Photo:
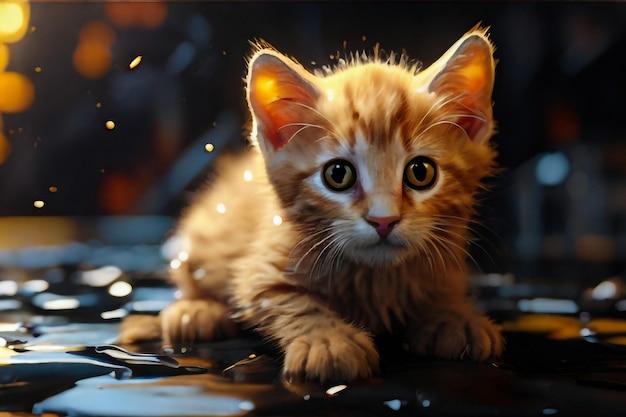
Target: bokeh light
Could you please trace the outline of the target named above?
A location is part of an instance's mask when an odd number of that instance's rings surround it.
[[[25,1],[0,1],[0,42],[7,43],[11,43],[19,41],[26,33],[28,29],[28,23],[30,15],[30,5]]]
[[[88,79],[98,79],[104,76],[110,68],[112,63],[112,58],[110,50],[108,46],[96,41],[86,41],[79,44],[76,49],[73,56],[73,61],[74,67],[79,74]]]
[[[17,113],[22,112],[30,107],[34,100],[35,91],[32,82],[24,75],[14,72],[4,72],[0,74],[0,112],[5,113]]]
[[[3,72],[6,68],[8,64],[9,60],[9,50],[7,45],[5,44],[0,43],[0,72]]]
[[[149,29],[153,29],[161,25],[167,17],[168,11],[168,6],[166,2],[121,2],[112,1],[105,3],[104,8],[105,12],[111,21],[117,26],[122,28],[135,27],[141,27]]]
[[[111,46],[115,42],[116,36],[114,29],[104,21],[94,20],[84,24],[79,33],[79,43],[94,41],[92,42],[98,42],[104,45]]]
[[[10,155],[12,150],[12,146],[7,137],[3,134],[1,130],[0,131],[0,165],[1,165],[7,160]]]
[[[88,79],[98,79],[103,77],[109,70],[112,64],[112,57],[111,48],[116,38],[115,31],[105,22],[96,20],[86,23],[81,29],[78,38],[79,42],[74,52],[73,59],[74,67],[79,74]]]

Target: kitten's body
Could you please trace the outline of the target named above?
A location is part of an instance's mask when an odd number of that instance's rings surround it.
[[[404,337],[413,353],[451,358],[468,357],[479,361],[500,354],[503,345],[497,328],[467,302],[466,242],[480,180],[493,173],[495,151],[487,144],[493,130],[490,99],[493,80],[492,50],[483,30],[469,32],[437,63],[416,75],[413,68],[375,60],[350,64],[325,77],[316,77],[273,50],[259,50],[251,60],[247,91],[254,122],[252,141],[258,145],[242,156],[227,158],[218,168],[219,175],[208,192],[201,193],[182,218],[178,229],[184,248],[181,267],[171,271],[183,297],[161,314],[165,343],[207,340],[235,335],[238,327],[228,318],[231,314],[242,324],[255,328],[283,350],[286,376],[324,380],[368,377],[378,371],[378,354],[370,336],[389,333]]]

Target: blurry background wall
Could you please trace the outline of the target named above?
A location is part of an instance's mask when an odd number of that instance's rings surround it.
[[[537,280],[555,285],[562,281],[586,283],[626,272],[626,83],[626,4],[618,3],[275,2],[182,2],[156,3],[90,2],[20,2],[22,14],[9,10],[0,11],[0,216],[0,247],[37,246],[75,240],[101,239],[106,243],[159,242],[219,153],[244,146],[248,120],[242,84],[252,40],[262,38],[310,69],[331,65],[351,51],[370,51],[378,42],[385,51],[402,51],[428,65],[477,22],[489,27],[499,61],[493,101],[499,132],[495,138],[504,170],[482,208],[486,226],[478,228],[474,256],[482,271],[513,272],[522,279]],[[19,15],[23,24],[22,34],[12,35]]]

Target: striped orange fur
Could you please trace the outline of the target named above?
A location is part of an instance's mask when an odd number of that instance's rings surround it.
[[[453,359],[465,356],[480,362],[499,355],[504,347],[498,328],[467,301],[467,242],[482,180],[495,172],[495,153],[489,141],[494,131],[491,102],[494,73],[493,48],[485,30],[476,28],[464,35],[441,59],[420,72],[406,63],[406,59],[355,57],[325,74],[314,74],[271,48],[260,47],[250,59],[246,92],[253,120],[252,148],[243,155],[222,160],[218,176],[182,216],[177,232],[184,243],[185,262],[171,273],[183,296],[161,314],[164,343],[181,343],[235,336],[238,327],[232,321],[257,330],[284,352],[284,375],[289,378],[325,381],[364,379],[379,372],[379,357],[372,336],[387,333],[403,337],[413,353]]]

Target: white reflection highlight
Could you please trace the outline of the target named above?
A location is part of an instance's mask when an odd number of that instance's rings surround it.
[[[106,286],[110,284],[122,275],[122,270],[116,266],[104,266],[104,267],[92,270],[82,272],[80,278],[81,282],[86,285],[94,287],[102,287]]]
[[[49,300],[42,303],[42,308],[46,310],[70,310],[77,309],[80,305],[80,301],[75,298],[58,298],[60,299]]]
[[[49,288],[49,284],[47,281],[43,280],[29,280],[23,284],[23,289],[25,292],[32,293],[39,293],[45,291]]]
[[[128,283],[123,281],[119,281],[114,283],[110,286],[108,291],[111,296],[118,297],[124,297],[129,295],[133,291],[133,287]]]
[[[605,300],[612,299],[616,298],[618,290],[617,286],[614,282],[606,280],[602,282],[595,287],[592,291],[591,295],[593,299],[600,300]]]
[[[340,384],[332,387],[326,390],[326,394],[330,396],[333,396],[346,389],[347,387],[347,385]]]
[[[7,296],[13,296],[17,293],[18,289],[18,284],[14,281],[10,280],[8,281],[0,281],[0,295]]]

